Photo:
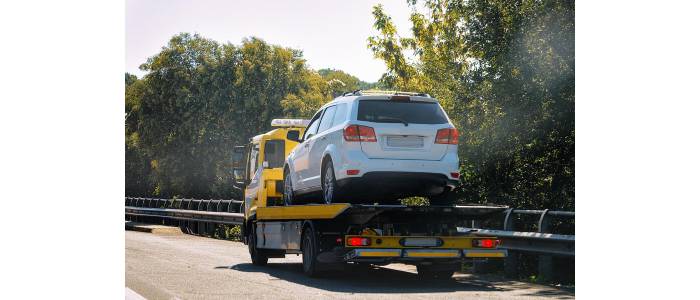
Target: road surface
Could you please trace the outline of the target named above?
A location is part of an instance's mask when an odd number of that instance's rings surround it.
[[[357,268],[334,274],[327,278],[307,278],[301,271],[301,256],[290,255],[283,259],[270,259],[268,266],[260,267],[251,264],[246,246],[241,243],[188,235],[160,235],[126,230],[126,285],[128,298],[136,299],[139,295],[148,299],[306,299],[347,299],[352,298],[375,299],[443,299],[447,298],[526,299],[574,299],[574,293],[552,287],[513,281],[496,280],[465,274],[456,274],[453,281],[443,282],[427,282],[417,279],[415,267],[397,264],[369,270]]]

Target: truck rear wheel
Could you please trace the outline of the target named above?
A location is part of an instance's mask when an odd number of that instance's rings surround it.
[[[302,241],[302,249],[303,271],[307,276],[312,277],[318,275],[317,264],[316,260],[318,253],[318,246],[316,238],[313,230],[310,226],[304,230]]]
[[[252,264],[259,266],[263,266],[267,264],[268,258],[266,254],[256,247],[257,241],[255,229],[256,225],[252,224],[252,227],[249,232],[248,241],[248,245],[249,251],[251,258]]]

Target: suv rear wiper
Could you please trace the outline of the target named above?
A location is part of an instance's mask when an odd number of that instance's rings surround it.
[[[388,120],[397,121],[404,124],[406,126],[408,126],[410,124],[404,120],[400,118],[390,117],[385,117],[381,116],[377,118],[381,120]]]

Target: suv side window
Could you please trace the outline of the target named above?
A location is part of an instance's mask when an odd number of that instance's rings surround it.
[[[334,118],[333,123],[331,127],[335,126],[345,121],[347,113],[347,105],[346,103],[342,103],[335,106],[337,107]]]
[[[312,119],[312,120],[309,124],[304,134],[303,139],[305,141],[309,139],[311,137],[316,134],[320,121],[321,113],[322,115],[322,110],[318,112],[317,112]]]
[[[331,127],[335,114],[336,110],[336,106],[329,106],[331,107],[326,108],[322,118],[319,126],[318,133],[321,133],[325,131]]]

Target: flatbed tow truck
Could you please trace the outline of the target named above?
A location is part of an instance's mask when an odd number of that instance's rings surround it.
[[[507,256],[507,251],[498,247],[500,242],[494,237],[479,237],[457,230],[458,226],[469,220],[484,219],[502,212],[508,207],[500,206],[430,206],[374,205],[341,203],[327,204],[283,205],[281,201],[280,166],[276,162],[280,153],[265,148],[273,141],[284,141],[285,146],[275,145],[277,150],[284,149],[285,156],[295,146],[291,140],[283,137],[298,136],[303,128],[303,122],[286,121],[272,125],[279,128],[253,138],[248,146],[238,148],[238,155],[234,155],[234,166],[245,167],[242,180],[238,184],[244,192],[245,198],[244,219],[242,230],[244,243],[248,245],[253,265],[266,265],[269,258],[281,258],[288,254],[302,254],[303,272],[309,276],[316,276],[320,273],[335,270],[342,270],[347,264],[382,265],[393,263],[403,263],[416,265],[420,277],[431,279],[449,279],[466,259],[502,258]]]

